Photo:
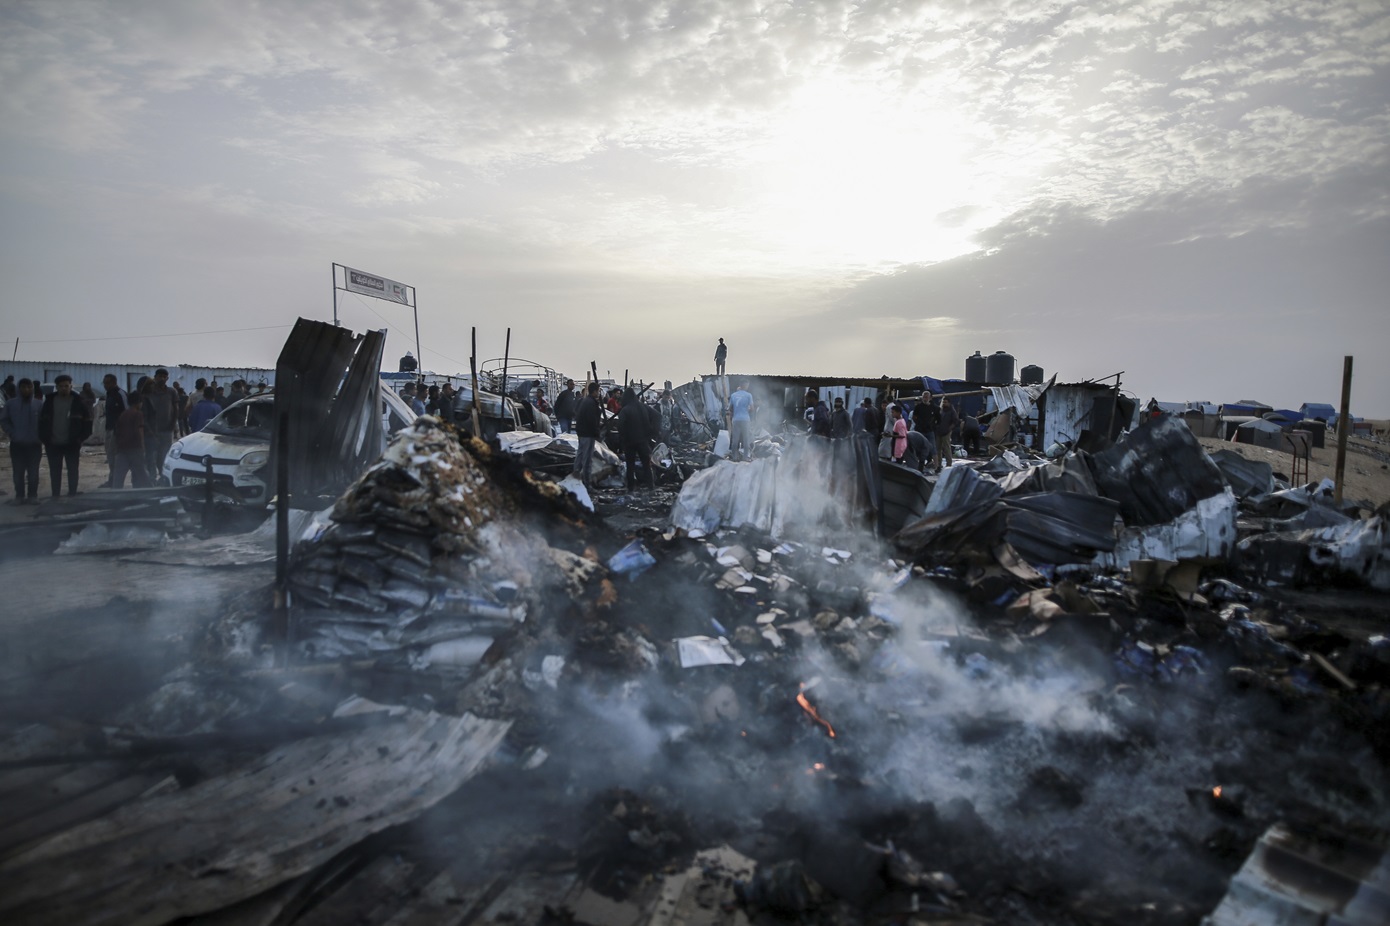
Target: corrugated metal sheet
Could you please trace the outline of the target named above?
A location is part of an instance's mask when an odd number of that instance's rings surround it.
[[[282,414],[288,417],[287,447],[281,443],[278,427],[273,434],[269,472],[274,474],[279,455],[286,454],[288,461],[290,507],[313,507],[325,498],[331,501],[380,453],[381,418],[378,413],[381,382],[378,374],[385,337],[375,330],[359,337],[348,329],[300,318],[286,341],[277,364],[280,385],[275,392],[275,416],[278,423]]]
[[[24,378],[50,383],[62,372],[72,376],[75,386],[80,389],[84,383],[90,383],[95,390],[100,391],[103,378],[108,372],[116,376],[122,388],[132,389],[141,376],[151,376],[161,366],[170,371],[170,383],[180,382],[186,391],[191,391],[197,379],[202,378],[226,386],[236,379],[243,379],[253,386],[261,382],[273,387],[275,380],[275,370],[256,367],[216,367],[168,364],[71,363],[58,361],[17,361],[10,363],[0,362],[0,379],[12,373],[17,381]]]
[[[1059,441],[1076,441],[1083,430],[1090,428],[1094,401],[1097,397],[1114,393],[1113,387],[1097,383],[1063,384],[1059,383],[1052,386],[1039,400],[1038,404],[1041,420],[1041,446],[1044,450]]]
[[[1203,926],[1251,926],[1256,923],[1277,926],[1380,926],[1390,921],[1390,857],[1383,839],[1373,842],[1342,833],[1301,831],[1283,823],[1274,825],[1263,836],[1243,866],[1231,880],[1227,894],[1215,911],[1203,921]]]

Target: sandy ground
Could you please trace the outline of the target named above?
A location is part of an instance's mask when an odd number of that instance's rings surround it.
[[[1351,438],[1349,442],[1345,466],[1343,495],[1345,500],[1363,500],[1378,508],[1390,501],[1390,444],[1362,438]],[[1277,477],[1287,481],[1291,475],[1292,459],[1289,453],[1212,438],[1199,438],[1200,443],[1209,452],[1221,449],[1231,449],[1250,460],[1264,461],[1271,464]],[[1335,442],[1326,447],[1312,450],[1309,465],[1309,481],[1316,482],[1335,476],[1336,452]]]
[[[33,517],[39,508],[32,506],[14,506],[14,481],[8,441],[4,441],[0,446],[0,524],[21,522]],[[82,448],[79,466],[79,492],[95,490],[107,479],[109,474],[104,448],[100,445],[87,445]],[[47,457],[40,462],[39,496],[41,503],[50,497],[51,487]],[[67,476],[64,472],[62,491],[66,492]]]

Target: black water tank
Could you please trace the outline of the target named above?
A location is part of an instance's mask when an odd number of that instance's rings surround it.
[[[967,358],[965,364],[965,380],[970,383],[987,383],[987,359],[977,350],[973,355]]]
[[[1014,382],[1014,357],[1006,352],[1001,350],[986,358],[986,383],[1005,384]]]
[[[1042,367],[1030,364],[1022,368],[1020,372],[1021,377],[1020,382],[1024,385],[1036,385],[1044,383],[1044,371]]]

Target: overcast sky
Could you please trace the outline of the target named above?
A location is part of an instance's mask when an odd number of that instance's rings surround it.
[[[1390,416],[1390,6],[1382,0],[834,2],[352,2],[7,2],[0,6],[1,371],[19,336],[21,359],[271,366],[295,317],[332,318],[332,261],[417,286],[425,367],[445,373],[466,369],[473,324],[483,359],[500,356],[508,324],[514,353],[579,376],[593,359],[601,372],[680,381],[711,370],[716,337],[730,342],[730,372],[961,377],[968,353],[1005,350],[1070,382],[1126,371],[1125,385],[1143,398],[1337,402],[1344,353],[1357,355],[1354,412]],[[388,360],[415,346],[409,309],[340,293],[340,318],[357,331],[389,325]]]

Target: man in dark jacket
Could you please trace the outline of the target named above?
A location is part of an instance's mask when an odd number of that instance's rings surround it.
[[[923,467],[936,459],[936,428],[940,420],[940,410],[933,404],[931,391],[923,393],[920,399],[913,408],[911,415],[913,431],[922,435],[927,443],[926,452],[920,459]],[[921,448],[920,442],[913,446]]]
[[[575,392],[575,382],[571,379],[566,381],[566,388],[560,393],[555,402],[554,409],[560,433],[570,433],[573,429],[573,423],[578,399]]]
[[[109,472],[109,478],[104,487],[111,487],[115,469],[115,434],[117,422],[127,406],[128,400],[126,392],[119,388],[117,376],[108,372],[102,379],[105,392],[105,400],[103,416],[104,420],[105,448]]]
[[[949,465],[952,453],[952,433],[959,421],[958,415],[950,400],[943,396],[940,408],[940,416],[935,429],[936,451],[936,463],[938,471],[945,465]]]
[[[637,480],[637,463],[641,463],[645,470],[648,487],[655,489],[654,477],[650,456],[648,416],[643,405],[638,399],[633,389],[627,388],[623,395],[621,410],[618,417],[619,439],[626,463],[626,483],[629,490],[635,488]]]
[[[831,437],[838,439],[850,437],[853,427],[851,416],[845,408],[843,398],[837,397],[834,401],[834,408],[831,414]]]
[[[54,379],[55,393],[44,405],[39,416],[39,435],[49,460],[52,496],[59,497],[65,463],[67,468],[68,495],[78,495],[80,448],[92,431],[92,414],[81,397],[73,392],[71,375],[61,373]]]
[[[4,402],[0,425],[10,439],[10,450],[15,488],[14,504],[32,504],[37,502],[38,483],[42,447],[39,436],[39,419],[43,406],[35,396],[33,382],[23,377],[16,386],[16,396]]]
[[[578,448],[572,473],[579,477],[586,487],[590,486],[590,474],[595,445],[600,435],[601,416],[598,398],[600,388],[597,382],[590,382],[587,387],[585,396],[577,404],[575,416],[575,431],[578,437]]]
[[[154,377],[143,397],[142,408],[146,429],[146,470],[155,481],[159,481],[165,459],[172,444],[178,412],[176,392],[168,386],[169,372],[164,367],[155,371]]]

